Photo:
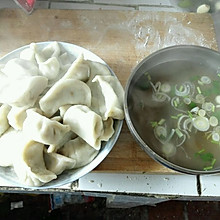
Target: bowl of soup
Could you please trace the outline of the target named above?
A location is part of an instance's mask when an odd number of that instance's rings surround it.
[[[139,144],[147,154],[155,160],[169,168],[183,173],[194,174],[208,174],[220,172],[220,54],[216,51],[200,46],[180,45],[165,48],[154,53],[142,60],[133,70],[128,80],[125,90],[125,101],[124,105],[126,122],[132,134]]]

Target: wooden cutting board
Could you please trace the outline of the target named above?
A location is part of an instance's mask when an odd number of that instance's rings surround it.
[[[132,70],[144,57],[157,50],[171,45],[186,44],[200,45],[217,50],[217,45],[215,37],[215,33],[212,20],[210,14],[177,13],[159,12],[119,11],[97,11],[75,10],[36,10],[30,15],[26,15],[22,10],[16,9],[0,9],[0,56],[1,56],[21,46],[35,42],[56,40],[75,44],[85,48],[93,52],[102,58],[111,67],[118,77],[124,87]],[[113,149],[107,157],[95,170],[101,172],[112,172],[161,173],[172,173],[175,172],[159,164],[150,158],[137,144],[128,130],[125,122],[120,137]]]

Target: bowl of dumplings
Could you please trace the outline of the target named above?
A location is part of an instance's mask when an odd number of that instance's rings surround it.
[[[88,50],[73,44],[62,42],[51,41],[47,42],[32,43],[12,51],[0,59],[0,179],[5,181],[12,186],[28,188],[55,188],[73,182],[91,171],[100,164],[112,149],[118,138],[122,127],[124,116],[123,106],[124,90],[115,74],[103,60]]]

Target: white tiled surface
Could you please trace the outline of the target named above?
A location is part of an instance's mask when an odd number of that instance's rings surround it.
[[[201,190],[201,196],[205,196],[218,197],[220,196],[220,175],[210,175],[206,176],[200,176]]]
[[[41,8],[62,9],[75,9],[100,10],[131,10],[152,11],[176,11],[176,9],[172,7],[169,0],[37,0],[35,6],[35,8]],[[18,7],[14,2],[13,0],[0,0],[0,8],[18,8]]]
[[[78,190],[84,191],[107,192],[130,193],[156,194],[161,195],[189,196],[198,196],[197,187],[197,181],[195,176],[176,174],[170,175],[169,176],[163,175],[144,175],[128,174],[98,173],[90,173],[79,179],[79,186]]]
[[[94,0],[94,3],[103,3],[107,4],[124,5],[155,5],[153,6],[159,5],[157,6],[166,5],[171,5],[169,0]]]
[[[80,3],[76,3],[64,2],[66,3],[60,2],[51,2],[50,8],[53,9],[77,9],[94,10],[127,10],[132,10],[136,9],[132,7],[120,6],[108,5],[90,4]]]

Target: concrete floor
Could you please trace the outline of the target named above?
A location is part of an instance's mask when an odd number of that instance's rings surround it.
[[[142,206],[126,209],[106,208],[105,198],[100,198],[75,196],[75,200],[78,203],[70,204],[65,204],[61,207],[52,210],[51,195],[41,195],[19,194],[1,194],[0,199],[0,219],[14,219],[18,220],[33,219],[60,219],[64,220],[68,219],[87,219],[85,218],[100,220],[98,219],[111,220],[123,219],[130,220],[128,219],[150,220],[161,219],[168,220],[172,219],[185,220],[192,220],[196,219],[203,220],[209,219],[214,220],[220,219],[220,202],[190,201],[171,201],[158,204],[155,206]]]

